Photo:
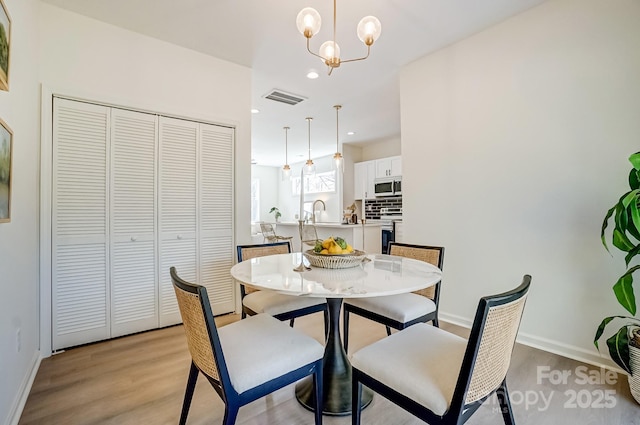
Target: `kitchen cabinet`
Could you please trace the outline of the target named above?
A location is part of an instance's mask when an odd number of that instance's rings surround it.
[[[375,159],[370,161],[359,162],[354,164],[354,199],[359,200],[374,198],[374,180],[376,176],[376,163]]]
[[[375,178],[394,177],[398,177],[402,175],[401,162],[401,156],[396,156],[394,157],[382,158],[375,161]]]

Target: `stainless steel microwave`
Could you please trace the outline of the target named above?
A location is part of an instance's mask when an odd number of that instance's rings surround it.
[[[374,190],[375,196],[379,197],[388,196],[396,196],[401,194],[401,177],[391,177],[389,178],[379,178],[374,181]]]

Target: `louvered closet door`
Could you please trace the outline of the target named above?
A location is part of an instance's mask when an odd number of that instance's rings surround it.
[[[199,249],[199,268],[200,272],[199,283],[207,288],[210,302],[215,315],[231,312],[235,310],[234,284],[229,272],[234,263],[233,228],[233,155],[234,129],[200,123],[200,168]]]
[[[108,181],[107,174],[109,157],[107,147],[109,124],[109,109],[105,107],[54,98],[53,138],[52,251],[52,314],[53,350],[108,338],[110,332],[108,283],[109,279],[108,244]]]
[[[181,319],[170,277],[169,268],[175,266],[179,276],[188,281],[197,282],[197,248],[196,241],[197,219],[197,195],[196,188],[198,123],[188,121],[160,117],[160,161],[159,170],[160,182],[159,195],[160,261],[159,276],[160,288],[160,327],[180,323]]]
[[[158,327],[158,311],[156,247],[156,200],[157,116],[149,114],[118,109],[113,108],[111,116],[111,156],[112,160],[111,175],[111,297],[112,301],[111,336],[115,337]]]

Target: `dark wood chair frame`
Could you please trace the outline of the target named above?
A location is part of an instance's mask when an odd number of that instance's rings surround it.
[[[352,406],[359,406],[363,385],[383,396],[415,416],[431,425],[461,425],[465,423],[487,398],[496,393],[505,425],[516,425],[510,401],[505,378],[499,386],[482,399],[465,405],[465,401],[475,365],[485,324],[490,308],[496,306],[512,302],[521,298],[528,292],[532,276],[525,275],[520,286],[510,291],[500,294],[481,298],[478,306],[456,385],[449,410],[442,416],[436,415],[430,410],[402,394],[390,388],[354,367],[352,371]],[[360,425],[361,417],[361,409],[355,408],[352,415],[352,425]]]
[[[291,328],[293,327],[295,318],[300,317],[318,312],[324,312],[325,334],[327,334],[328,324],[329,320],[327,303],[290,311],[273,316],[282,321],[289,320]],[[289,254],[291,251],[291,245],[287,242],[275,242],[275,243],[243,245],[237,245],[237,256],[238,262],[242,262],[242,250],[248,248],[252,248],[287,245]],[[247,307],[242,302],[242,309],[241,318],[244,319],[248,315],[250,316],[258,313]],[[240,283],[241,301],[247,295],[244,283]]]
[[[425,323],[431,321],[435,327],[439,327],[438,314],[441,280],[435,284],[434,302],[436,307],[434,311],[407,322],[400,322],[359,307],[344,303],[343,308],[343,339],[345,351],[348,351],[349,329],[349,315],[353,313],[379,323],[385,325],[388,337],[391,335],[391,328],[401,330],[417,323]],[[395,245],[403,247],[435,250],[439,251],[438,262],[437,267],[442,271],[444,255],[444,247],[418,245],[393,242],[389,242],[387,252],[391,252],[391,247]]]
[[[198,295],[205,317],[206,324],[217,370],[219,374],[220,380],[216,380],[200,370],[192,360],[185,393],[179,424],[185,425],[199,373],[204,375],[221,398],[225,404],[225,409],[223,425],[234,425],[240,407],[252,402],[301,379],[311,374],[313,375],[313,384],[315,388],[315,425],[322,425],[322,368],[323,360],[320,359],[241,393],[237,393],[232,385],[222,349],[210,304],[206,290],[203,286],[192,284],[183,280],[177,275],[175,267],[170,267],[170,273],[173,284],[184,291]]]

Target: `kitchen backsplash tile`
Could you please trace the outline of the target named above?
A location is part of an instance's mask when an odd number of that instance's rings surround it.
[[[365,217],[367,219],[380,219],[380,209],[393,207],[394,208],[402,208],[402,197],[400,196],[398,197],[388,197],[373,199],[368,199],[364,201]]]

